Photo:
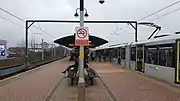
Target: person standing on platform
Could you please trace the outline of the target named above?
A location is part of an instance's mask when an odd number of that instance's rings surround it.
[[[106,50],[104,48],[103,54],[102,52],[103,61],[106,61]]]

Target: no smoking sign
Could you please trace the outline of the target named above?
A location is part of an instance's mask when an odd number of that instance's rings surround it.
[[[75,41],[75,45],[78,46],[88,46],[89,44],[89,31],[88,27],[76,27],[75,31],[76,29]]]

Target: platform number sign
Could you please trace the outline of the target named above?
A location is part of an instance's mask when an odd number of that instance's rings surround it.
[[[76,27],[75,30],[76,30],[75,39],[75,45],[78,46],[88,46],[89,44],[89,31],[88,27]]]

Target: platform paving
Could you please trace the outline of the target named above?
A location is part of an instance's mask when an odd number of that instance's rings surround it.
[[[73,62],[69,62],[67,59],[63,59],[55,62],[44,65],[30,71],[25,72],[3,80],[0,80],[0,101],[77,101],[78,89],[77,85],[70,85],[70,84],[69,80],[64,78],[64,74],[60,73],[69,65],[74,63]],[[111,101],[111,100],[99,79],[95,79],[95,85],[86,87],[86,101]]]
[[[91,65],[99,74],[103,80],[107,85],[110,89],[116,96],[119,100],[120,101],[180,101],[180,89],[176,87],[173,87],[167,84],[165,84],[162,82],[156,80],[134,72],[129,70],[123,69],[121,67],[108,62],[92,62]]]

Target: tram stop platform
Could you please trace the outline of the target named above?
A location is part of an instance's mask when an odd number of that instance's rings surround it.
[[[86,87],[86,101],[180,101],[180,88],[178,87],[172,86],[162,82],[135,72],[125,69],[121,67],[108,62],[90,62],[90,67],[96,70],[96,72],[100,75],[100,79],[96,78],[93,85]],[[64,78],[64,74],[60,73],[65,69],[66,69],[68,65],[72,64],[74,62],[69,62],[68,59],[63,59],[58,61],[50,63],[32,70],[10,77],[0,81],[0,101],[77,101],[78,92],[77,85],[70,85],[70,80]]]

